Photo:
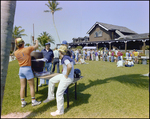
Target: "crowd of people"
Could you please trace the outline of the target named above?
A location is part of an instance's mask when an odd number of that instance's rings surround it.
[[[109,50],[106,48],[102,49],[104,50],[88,49],[72,49],[71,52],[72,53],[71,58],[74,59],[76,64],[77,64],[82,61],[84,60],[91,61],[101,61],[114,62],[118,62],[119,60],[123,60],[123,53],[119,50]],[[136,64],[138,63],[138,59],[139,53],[138,51],[134,49],[132,53],[132,51],[127,51],[124,58],[127,60],[131,60]]]

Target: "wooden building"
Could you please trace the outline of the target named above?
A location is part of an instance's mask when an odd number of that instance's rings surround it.
[[[88,46],[97,46],[97,48],[103,47],[107,47],[108,49],[112,49],[112,46],[114,46],[121,50],[127,49],[130,50],[136,49],[141,50],[143,45],[149,45],[149,33],[147,33],[139,34],[133,31],[128,28],[121,26],[120,26],[109,24],[98,22],[97,22],[88,30],[87,34],[89,34],[89,36],[75,38],[71,39],[74,41],[68,44],[72,47],[83,46],[81,47]]]

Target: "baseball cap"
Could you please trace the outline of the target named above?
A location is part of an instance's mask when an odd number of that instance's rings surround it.
[[[61,42],[63,43],[61,44],[67,45],[67,41],[65,40]]]
[[[20,45],[24,43],[24,40],[21,38],[16,38],[15,41],[16,45]]]
[[[45,45],[50,45],[50,43],[45,43]]]
[[[62,45],[61,45],[59,49],[57,50],[62,52],[65,53],[66,53],[67,49],[67,47]]]

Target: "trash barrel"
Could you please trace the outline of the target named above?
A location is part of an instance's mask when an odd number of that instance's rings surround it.
[[[146,65],[147,63],[147,59],[142,59],[142,64]]]

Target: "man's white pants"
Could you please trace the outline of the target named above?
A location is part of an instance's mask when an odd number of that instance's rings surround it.
[[[96,61],[100,60],[99,59],[97,55],[96,57]]]
[[[60,113],[64,113],[64,96],[63,98],[64,92],[67,88],[73,81],[73,79],[69,78],[66,79],[64,75],[63,74],[59,74],[55,76],[49,80],[48,91],[48,99],[53,99],[54,97],[54,93],[55,83],[56,83],[60,82],[59,83],[56,94],[57,106],[57,111],[58,109]]]
[[[94,54],[92,54],[92,62],[94,59]]]

